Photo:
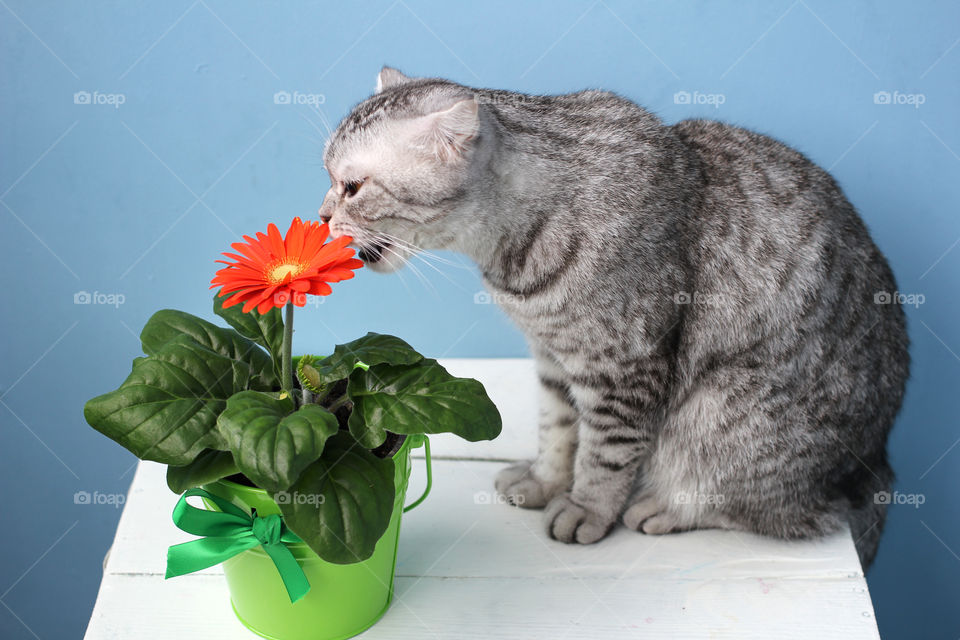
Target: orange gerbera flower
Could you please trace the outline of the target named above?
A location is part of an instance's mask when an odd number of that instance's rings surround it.
[[[217,260],[227,266],[217,271],[210,288],[222,287],[219,296],[231,295],[223,304],[224,308],[243,303],[242,311],[246,313],[255,307],[262,315],[274,307],[283,307],[288,300],[301,307],[306,303],[306,294],[327,295],[332,292],[329,284],[354,277],[353,270],[363,266],[363,261],[353,258],[354,250],[345,246],[353,240],[348,236],[342,236],[324,244],[329,235],[328,225],[313,221],[305,223],[297,216],[292,222],[286,236],[282,238],[275,224],[269,224],[267,234],[257,233],[255,238],[244,236],[244,241],[230,245],[240,254],[222,253],[233,261]]]

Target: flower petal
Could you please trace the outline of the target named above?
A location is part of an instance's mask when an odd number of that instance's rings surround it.
[[[286,250],[281,236],[275,224],[271,223],[268,226],[268,236],[272,253],[278,258],[282,258],[286,256]]]
[[[267,313],[276,306],[278,306],[272,298],[270,298],[260,302],[257,306],[258,312],[262,315]]]
[[[293,290],[305,293],[309,291],[310,287],[310,282],[305,279],[298,279],[291,282],[288,286]]]
[[[312,295],[320,295],[324,296],[332,293],[332,288],[326,283],[322,281],[312,281],[310,289],[308,293]]]
[[[299,259],[304,245],[304,227],[300,218],[295,216],[288,231],[284,240],[286,255]]]
[[[312,258],[323,245],[329,234],[329,230],[327,225],[318,225],[314,223],[307,234],[301,256],[305,258]]]

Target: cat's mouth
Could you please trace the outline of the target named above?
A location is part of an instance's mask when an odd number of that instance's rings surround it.
[[[378,273],[390,273],[398,270],[405,265],[408,257],[412,254],[408,249],[397,243],[391,242],[378,237],[377,239],[369,238],[353,243],[357,257],[361,259],[365,266]]]
[[[382,260],[386,251],[391,247],[390,243],[377,241],[371,244],[359,247],[357,254],[360,259],[369,264],[374,264]]]

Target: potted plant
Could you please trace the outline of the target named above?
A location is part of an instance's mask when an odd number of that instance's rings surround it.
[[[286,640],[350,637],[372,625],[385,611],[391,601],[399,526],[410,469],[409,450],[424,445],[429,459],[427,435],[449,431],[471,441],[496,438],[501,428],[500,415],[478,380],[457,378],[397,337],[372,333],[340,345],[327,357],[292,356],[293,308],[305,304],[307,294],[329,295],[330,283],[348,279],[361,266],[344,236],[328,242],[327,226],[295,219],[284,237],[272,223],[266,232],[234,244],[210,288],[220,287],[213,309],[230,329],[177,310],[160,310],[148,320],[140,336],[145,356],[134,359],[131,374],[118,389],[87,401],[84,413],[89,424],[141,458],[166,464],[169,489],[182,495],[172,515],[177,526],[202,538],[169,548],[167,578],[223,563],[235,612],[246,626],[260,635]]]

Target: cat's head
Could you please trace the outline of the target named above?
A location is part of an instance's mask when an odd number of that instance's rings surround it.
[[[352,235],[360,257],[375,271],[387,272],[399,269],[417,248],[444,248],[456,234],[458,213],[470,179],[470,166],[479,131],[478,104],[474,95],[468,88],[443,80],[410,78],[394,69],[385,66],[378,75],[376,93],[358,105],[339,125],[325,147],[324,160],[332,185],[325,197],[320,212],[321,219],[329,220],[331,235]]]

